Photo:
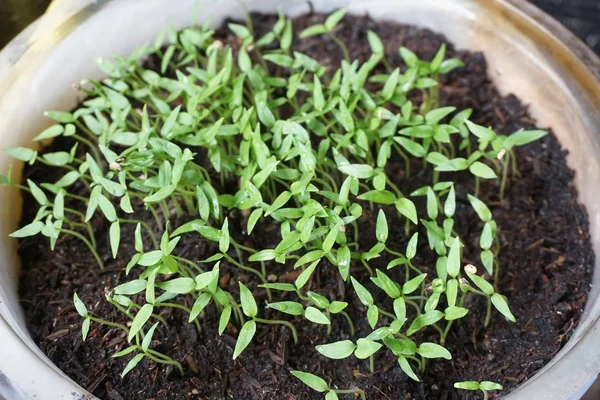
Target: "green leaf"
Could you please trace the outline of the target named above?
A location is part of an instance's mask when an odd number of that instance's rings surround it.
[[[247,230],[248,235],[250,235],[263,213],[263,208],[258,208],[260,209],[255,209],[250,215],[248,219]]]
[[[394,141],[401,145],[405,150],[415,157],[422,158],[426,156],[427,152],[424,147],[420,144],[414,141],[407,138],[401,137],[394,137]]]
[[[138,312],[134,318],[132,322],[128,337],[129,343],[143,327],[150,317],[153,311],[153,306],[150,304],[145,304]]]
[[[460,272],[461,262],[461,244],[459,238],[455,238],[450,249],[448,256],[447,268],[447,272],[452,278],[456,278]]]
[[[327,32],[327,28],[323,25],[321,24],[317,24],[319,25],[314,25],[307,28],[300,32],[299,37],[302,38],[306,38],[312,36],[320,35],[325,33]]]
[[[371,277],[371,280],[381,289],[385,291],[388,296],[395,299],[401,296],[401,292],[397,284],[381,271],[376,269],[376,277]]]
[[[120,241],[120,236],[121,231],[120,229],[120,225],[118,221],[114,221],[111,225],[109,231],[110,244],[112,252],[113,258],[115,258],[116,259],[119,247]]]
[[[259,287],[276,290],[283,291],[294,292],[296,291],[296,287],[292,284],[286,283],[265,283],[267,284],[263,284],[259,285]]]
[[[451,279],[447,281],[446,286],[446,293],[447,301],[449,306],[452,307],[456,305],[456,300],[458,292],[458,280],[454,279]]]
[[[427,187],[427,213],[429,218],[433,221],[437,220],[438,212],[438,201],[436,196],[431,187]]]
[[[109,222],[114,222],[118,220],[115,208],[110,200],[107,199],[104,195],[100,194],[98,197],[98,204],[101,210]]]
[[[39,141],[55,137],[62,135],[64,131],[64,127],[61,125],[57,124],[52,126],[48,128],[43,131],[32,140],[37,141]]]
[[[378,215],[376,225],[376,237],[379,242],[385,243],[388,237],[388,225],[385,213],[382,209],[380,209]]]
[[[485,164],[481,163],[483,162],[475,161],[469,168],[470,172],[474,175],[481,178],[488,179],[493,179],[497,178],[497,176],[495,172],[490,167]]]
[[[184,294],[189,293],[195,289],[196,283],[194,279],[186,277],[180,277],[182,278],[177,278],[166,281],[156,284],[156,286],[168,292],[179,294]]]
[[[325,101],[323,95],[321,83],[316,73],[313,77],[314,84],[313,89],[313,102],[314,106],[317,111],[322,111],[325,104]]]
[[[116,353],[115,353],[110,357],[115,358],[116,358],[124,356],[138,349],[138,347],[134,345],[132,345]]]
[[[452,321],[454,320],[463,318],[464,316],[468,314],[469,310],[465,308],[461,307],[454,306],[452,307],[447,307],[444,312],[445,314],[445,319],[448,321]]]
[[[367,310],[367,318],[369,325],[373,330],[377,324],[379,316],[379,312],[378,307],[374,305],[370,305]]]
[[[431,325],[435,323],[444,318],[444,313],[438,310],[432,310],[420,315],[416,318],[415,318],[410,326],[407,331],[407,335],[411,335],[424,327]]]
[[[418,222],[417,212],[414,203],[409,199],[405,198],[401,198],[397,200],[396,206],[397,210],[414,224],[416,225]]]
[[[491,297],[491,301],[495,308],[501,313],[508,319],[513,322],[516,322],[516,318],[514,316],[511,312],[507,302],[503,296],[498,293],[494,293]]]
[[[315,375],[308,373],[294,370],[290,373],[300,380],[306,385],[312,389],[318,392],[326,392],[329,388],[326,382],[321,378]]]
[[[307,253],[300,257],[294,265],[294,268],[297,268],[299,266],[319,260],[325,255],[324,251],[319,249],[315,249]]]
[[[145,335],[141,345],[142,349],[143,352],[147,352],[151,343],[152,338],[155,330],[158,325],[158,322],[151,327]]]
[[[399,364],[402,370],[412,379],[418,382],[420,382],[419,378],[417,376],[412,369],[407,359],[403,356],[399,356],[398,359]]]
[[[490,391],[499,390],[504,390],[503,386],[497,383],[489,381],[483,381],[479,383],[479,388],[482,390]]]
[[[357,342],[357,346],[354,355],[360,359],[364,359],[368,358],[382,347],[382,344],[369,339],[364,338],[360,338]]]
[[[452,59],[444,60],[441,64],[439,70],[440,74],[446,74],[457,68],[461,67],[465,65],[463,61],[455,58],[456,59]]]
[[[471,133],[480,139],[484,141],[491,141],[495,139],[496,135],[492,129],[488,128],[475,124],[468,120],[466,120],[465,123]]]
[[[327,316],[315,307],[311,306],[307,307],[304,313],[306,319],[315,323],[319,324],[328,325],[331,323]]]
[[[210,302],[212,298],[212,293],[204,292],[196,299],[192,307],[188,320],[189,323],[193,322],[204,309]]]
[[[340,341],[323,345],[319,345],[315,347],[317,351],[326,357],[332,359],[342,359],[346,358],[352,354],[356,348],[356,346],[351,340],[347,340]]]
[[[139,363],[145,356],[146,355],[142,353],[138,353],[140,354],[135,355],[128,363],[121,374],[122,378],[128,374],[132,369],[136,367]]]
[[[469,194],[467,196],[469,201],[471,205],[478,215],[482,221],[487,222],[491,220],[492,216],[491,212],[487,206],[482,201],[475,197]]]
[[[368,41],[372,52],[376,54],[384,54],[385,50],[383,43],[379,37],[374,31],[370,30],[368,30],[367,35]]]
[[[236,345],[234,350],[233,359],[235,360],[246,348],[252,340],[256,332],[256,323],[253,319],[245,323],[242,327],[239,333]]]
[[[17,147],[15,148],[7,148],[2,150],[7,154],[13,157],[22,161],[32,163],[35,159],[37,155],[37,151],[27,148]]]
[[[337,10],[326,18],[324,25],[327,30],[331,32],[336,26],[344,17],[347,13],[347,10],[343,8]]]
[[[330,390],[326,393],[325,400],[339,400],[339,398],[334,390],[332,390],[334,389]]]
[[[221,234],[219,238],[219,249],[222,253],[226,253],[229,249],[230,243],[230,237],[228,225],[228,218],[226,217],[222,226],[221,230]]]
[[[233,23],[229,23],[227,26],[235,35],[242,39],[245,39],[251,36],[251,34],[249,30],[245,26]]]
[[[75,308],[79,315],[85,318],[86,317],[88,316],[88,312],[86,307],[85,305],[80,299],[76,293],[74,293],[73,296],[73,300]]]
[[[353,277],[351,275],[350,279],[354,289],[359,299],[363,305],[368,306],[373,305],[373,298],[369,291]]]
[[[412,236],[407,246],[406,252],[406,256],[408,260],[409,260],[413,259],[416,254],[417,247],[418,243],[418,232],[415,232]]]
[[[9,235],[10,237],[19,238],[23,238],[32,236],[36,235],[42,231],[45,227],[45,223],[41,221],[35,221],[31,223],[14,232]]]
[[[31,193],[37,202],[42,206],[47,205],[48,201],[47,197],[44,193],[34,182],[29,179],[27,179],[27,183],[30,189]]]
[[[436,73],[439,69],[443,60],[444,60],[446,52],[446,45],[442,44],[439,49],[438,51],[432,60],[430,66],[431,71]]]
[[[489,250],[485,250],[481,252],[480,257],[481,261],[485,268],[487,272],[491,275],[493,275],[494,271],[494,257],[493,253]]]
[[[396,68],[389,76],[384,85],[381,91],[381,96],[384,101],[389,101],[394,95],[396,88],[398,84],[400,72],[399,68]]]
[[[441,108],[435,109],[428,112],[425,116],[426,123],[431,126],[436,125],[440,121],[450,114],[456,110],[456,107],[443,107]]]
[[[425,342],[426,343],[421,343],[417,351],[422,357],[427,358],[443,358],[448,360],[452,359],[450,352],[444,347],[435,343]]]
[[[446,199],[444,206],[444,211],[445,215],[449,218],[451,218],[454,214],[456,207],[455,192],[454,185],[452,185]]]
[[[520,130],[508,136],[504,142],[504,146],[508,149],[510,149],[515,146],[522,146],[538,140],[547,135],[548,133],[547,131],[537,130]]]
[[[339,301],[332,301],[328,308],[328,311],[332,314],[337,314],[344,310],[348,305],[348,303]]]
[[[454,383],[454,388],[465,390],[470,390],[474,391],[480,389],[480,386],[479,382],[475,381],[464,381],[462,382],[458,382]]]
[[[263,261],[267,261],[271,260],[275,258],[275,251],[272,249],[266,249],[253,254],[247,259],[251,262]]]
[[[295,283],[296,288],[301,289],[307,283],[319,262],[321,260],[320,259],[315,261],[308,267],[296,278]]]
[[[133,295],[139,293],[144,290],[145,290],[147,285],[147,281],[142,279],[136,279],[117,286],[114,289],[115,294],[122,295]]]
[[[240,295],[240,299],[242,307],[244,314],[251,318],[255,317],[258,311],[256,302],[250,290],[241,282],[239,282]]]
[[[408,67],[414,67],[419,61],[419,60],[415,53],[405,47],[401,46],[399,50],[400,55],[403,60]]]
[[[492,285],[483,278],[475,274],[468,272],[467,273],[468,276],[479,289],[487,295],[489,296],[493,295],[495,291],[493,285]]]
[[[408,294],[412,293],[417,289],[418,289],[421,284],[424,280],[427,275],[426,273],[423,273],[412,279],[404,283],[402,290],[403,294]]]
[[[299,303],[291,301],[280,301],[282,302],[268,303],[268,307],[287,314],[294,315],[298,316],[304,314],[304,307]]]
[[[222,335],[226,328],[231,316],[232,311],[232,307],[229,305],[224,307],[221,313],[219,321],[218,331],[219,335]]]
[[[371,190],[373,191],[365,192],[358,196],[358,199],[380,204],[389,205],[396,203],[397,200],[395,195],[391,192],[386,190]]]

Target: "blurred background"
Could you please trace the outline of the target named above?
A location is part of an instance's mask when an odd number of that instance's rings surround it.
[[[554,17],[584,40],[596,53],[600,54],[600,0],[530,0],[535,4]],[[45,11],[50,4],[52,0],[0,0],[0,48],[4,47],[7,42]]]

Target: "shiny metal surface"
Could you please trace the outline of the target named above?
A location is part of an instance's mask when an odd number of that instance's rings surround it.
[[[323,1],[313,0],[314,9],[325,13],[343,5],[356,14],[367,12],[375,18],[388,19],[424,26],[443,33],[459,47],[484,51],[490,66],[490,74],[503,93],[514,93],[528,104],[541,125],[552,127],[562,144],[570,153],[568,163],[575,171],[581,202],[587,206],[595,252],[600,255],[600,204],[597,200],[600,189],[600,60],[568,31],[524,0],[371,0],[361,1],[333,0]],[[13,41],[0,55],[0,147],[31,145],[30,138],[50,123],[42,117],[42,112],[49,109],[69,110],[79,100],[71,85],[80,79],[100,76],[94,64],[95,57],[129,53],[136,47],[151,39],[171,21],[179,28],[192,22],[193,0],[166,2],[162,0],[62,0],[51,11]],[[28,395],[41,399],[82,398],[86,392],[63,376],[28,338],[18,305],[16,243],[6,236],[18,224],[19,194],[2,187],[0,196],[0,279],[0,334],[0,354],[11,354],[10,359],[0,356],[0,370]],[[584,316],[572,338],[561,352],[538,374],[507,397],[519,399],[569,399],[587,385],[600,367],[600,273],[600,260],[597,260],[593,287]],[[209,18],[215,26],[226,16],[241,17],[243,12],[234,0],[201,0],[202,19]],[[309,10],[306,0],[247,0],[248,9],[267,12],[281,6],[288,15],[296,15]],[[9,159],[0,154],[0,170],[6,170]]]

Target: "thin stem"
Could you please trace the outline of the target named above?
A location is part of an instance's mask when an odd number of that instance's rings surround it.
[[[331,33],[327,33],[327,37],[328,35],[340,48],[341,49],[345,59],[349,62],[351,61],[350,55],[348,50],[344,42]]]
[[[294,344],[298,344],[299,343],[298,336],[296,329],[293,324],[287,321],[279,320],[268,320],[260,318],[255,317],[254,320],[259,323],[274,325],[274,324],[278,324],[287,326],[291,331],[293,336]]]
[[[60,228],[59,231],[70,235],[78,238],[84,242],[84,243],[89,249],[93,255],[102,271],[105,267],[104,264],[102,260],[94,247],[86,237],[75,231],[63,228]]]
[[[348,323],[350,330],[350,334],[352,337],[355,336],[355,330],[354,325],[350,317],[345,311],[341,311],[340,314],[344,316]]]
[[[184,373],[184,372],[182,367],[180,363],[174,360],[162,360],[158,358],[153,355],[148,351],[146,354],[147,357],[158,363],[172,365],[176,366],[183,377]]]
[[[487,299],[486,316],[484,324],[484,328],[485,326],[487,328],[489,324],[491,315],[491,305],[492,305],[491,301],[491,297],[487,296],[486,295]]]
[[[373,374],[374,372],[374,355],[372,354],[369,358],[369,363],[370,373]]]

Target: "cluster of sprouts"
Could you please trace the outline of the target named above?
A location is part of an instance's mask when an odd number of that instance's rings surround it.
[[[316,60],[292,49],[292,22],[281,14],[269,33],[256,39],[250,27],[229,23],[241,46],[236,50],[215,39],[213,29],[195,26],[178,31],[170,29],[153,44],[141,47],[132,56],[98,61],[108,78],[80,84],[87,98],[75,112],[48,112],[57,123],[36,136],[36,141],[69,136],[74,147],[69,151],[39,153],[26,147],[4,150],[18,160],[64,169],[64,175],[56,182],[17,184],[8,173],[0,182],[30,192],[40,207],[33,221],[11,235],[20,238],[41,234],[49,238],[52,249],[61,235],[70,235],[84,242],[102,269],[105,262],[98,252],[93,223],[102,217],[109,222],[109,241],[114,258],[120,253],[122,225],[135,224],[135,254],[127,254],[130,280],[109,290],[105,298],[121,312],[128,323],[107,321],[93,314],[75,293],[74,304],[83,319],[82,333],[85,340],[92,321],[125,331],[129,345],[113,357],[131,356],[123,376],[145,358],[183,370],[179,362],[151,348],[154,331],[163,321],[158,311],[165,307],[183,310],[200,331],[205,310],[213,306],[219,316],[219,335],[232,323],[240,328],[232,358],[236,359],[251,344],[259,324],[280,324],[298,344],[297,324],[330,325],[339,318],[349,339],[317,345],[316,350],[329,359],[369,359],[372,373],[376,352],[391,352],[406,375],[417,382],[429,359],[452,359],[444,345],[452,326],[470,312],[464,305],[468,295],[482,296],[487,303],[486,327],[494,308],[510,321],[516,321],[504,296],[497,290],[500,244],[492,212],[479,197],[479,180],[496,180],[502,198],[510,171],[516,172],[514,148],[543,137],[546,131],[518,131],[506,137],[470,121],[471,111],[438,106],[438,78],[463,64],[458,59],[446,59],[443,45],[431,61],[423,61],[405,47],[398,49],[406,67],[391,67],[385,58],[383,43],[374,31],[367,32],[372,55],[363,63],[351,60],[345,45],[333,32],[346,13],[341,9],[299,36],[328,35],[340,45],[345,56],[340,68],[330,73]],[[469,205],[480,220],[479,267],[462,262],[464,242],[456,232],[457,200]],[[311,283],[322,268],[335,269],[346,286],[346,298],[329,299]],[[419,165],[431,178],[431,183],[408,194],[401,191],[389,160],[403,167],[403,180],[410,180]],[[365,394],[359,389],[336,390],[316,375],[293,370],[294,376],[330,400],[342,393]],[[205,259],[190,259],[177,245],[187,236],[213,243],[214,252]],[[277,244],[269,248],[247,246],[243,236],[260,237],[268,224],[278,227]],[[375,244],[365,249],[358,220],[370,217],[375,222]],[[238,286],[221,288],[222,269],[255,276],[252,282],[233,280]],[[453,179],[459,174],[470,174],[475,191],[460,197]],[[396,249],[388,238],[392,223],[401,227],[409,245]],[[348,309],[359,306],[372,331],[358,331]],[[461,382],[455,387],[481,391],[502,389],[489,382]],[[294,282],[279,282],[274,271],[301,270]],[[418,333],[428,328],[437,332],[437,342],[421,342]],[[420,253],[434,255],[436,267],[427,269],[418,262]],[[230,224],[234,209],[244,215],[244,227],[232,229]],[[162,60],[158,71],[145,68],[143,60],[151,56]],[[264,291],[268,302],[256,302],[256,294]],[[409,99],[415,92],[421,100],[416,104]]]

